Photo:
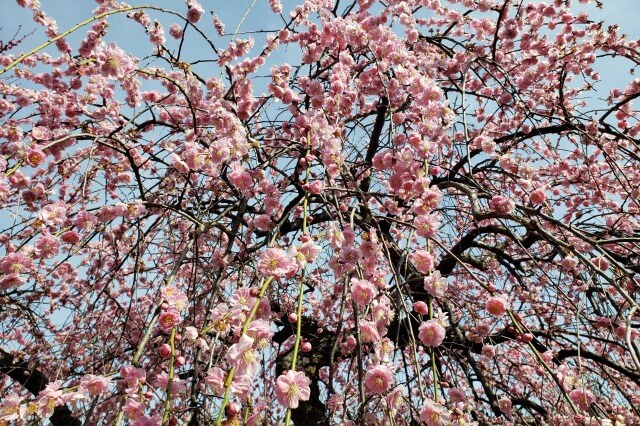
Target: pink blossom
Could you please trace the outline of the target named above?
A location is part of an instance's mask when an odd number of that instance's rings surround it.
[[[11,288],[15,288],[19,287],[25,283],[26,279],[18,274],[13,273],[11,274],[5,275],[0,278],[0,290],[6,290]]]
[[[182,38],[183,34],[183,30],[181,26],[175,23],[170,26],[169,31],[170,34],[173,38],[178,39]]]
[[[428,314],[428,306],[425,302],[421,301],[417,301],[413,303],[413,310],[417,313],[421,315],[425,315]]]
[[[243,334],[240,338],[238,342],[232,345],[227,352],[226,358],[229,364],[236,368],[237,373],[240,375],[246,374],[253,377],[257,372],[259,368],[259,361],[252,347],[255,340],[246,334]]]
[[[462,402],[466,400],[466,396],[464,390],[463,390],[459,388],[450,388],[448,392],[448,396],[451,401],[452,402],[456,403],[458,402]]]
[[[544,190],[542,189],[537,189],[533,191],[529,194],[529,199],[532,205],[539,205],[545,202],[546,200],[546,195]]]
[[[4,397],[2,402],[0,402],[0,421],[4,421],[7,422],[15,420],[22,420],[26,418],[27,412],[27,405],[22,403],[21,399],[15,395],[9,395]]]
[[[58,255],[60,245],[59,240],[55,237],[49,234],[45,234],[38,239],[35,244],[35,251],[34,253],[36,258],[50,259]]]
[[[370,321],[361,320],[359,324],[361,339],[363,343],[374,343],[380,341],[380,335],[377,328],[375,324]]]
[[[270,276],[279,277],[295,272],[297,269],[297,264],[294,258],[291,258],[284,250],[276,248],[269,248],[260,255],[258,262],[258,269],[261,274],[266,277]]]
[[[173,286],[168,286],[170,287],[165,287],[161,290],[161,294],[163,299],[169,306],[173,307],[179,311],[183,311],[188,304],[188,299],[186,294],[180,290]]]
[[[31,135],[34,139],[41,140],[48,140],[52,139],[52,133],[50,129],[44,126],[37,126],[32,128]]]
[[[433,319],[422,323],[419,328],[419,334],[418,336],[420,340],[425,346],[432,347],[436,347],[440,345],[443,341],[446,334],[446,330],[437,320]]]
[[[170,306],[160,314],[158,321],[160,327],[165,333],[170,331],[182,322],[182,319],[179,311],[174,306]]]
[[[321,251],[321,247],[312,243],[314,242],[310,240],[305,242],[301,246],[295,247],[295,257],[300,267],[303,267],[307,264],[313,262]]]
[[[438,231],[439,226],[437,219],[432,215],[424,214],[416,217],[414,224],[416,228],[416,234],[421,237],[427,238],[431,238],[435,236]]]
[[[448,284],[447,280],[442,278],[439,271],[435,271],[428,276],[424,278],[424,288],[427,292],[429,294],[434,297],[442,297],[445,295],[448,288]]]
[[[508,303],[504,297],[492,296],[486,302],[485,307],[488,313],[494,316],[498,317],[504,315],[507,309]]]
[[[579,263],[578,259],[573,256],[570,255],[562,259],[561,264],[562,270],[566,271],[570,271],[574,269],[578,264]]]
[[[280,0],[269,0],[269,4],[271,8],[271,9],[274,13],[279,14],[282,12],[282,4]]]
[[[423,274],[427,274],[432,272],[435,267],[435,259],[430,253],[425,250],[417,250],[409,255],[409,258],[419,272]]]
[[[56,203],[54,204],[50,204],[42,208],[38,215],[40,220],[47,225],[63,225],[67,218],[67,208],[61,204]]]
[[[78,243],[80,240],[80,234],[74,231],[65,231],[61,236],[61,240],[64,242],[72,245]]]
[[[190,341],[195,341],[198,337],[199,334],[197,329],[195,327],[191,326],[187,326],[184,331],[182,337],[187,340]]]
[[[98,222],[99,221],[97,216],[89,212],[82,210],[77,215],[74,221],[74,225],[78,228],[82,230],[86,230],[90,231],[94,229]]]
[[[151,417],[146,416],[142,416],[136,419],[136,421],[130,426],[160,426],[162,422],[162,416],[160,415],[155,415]]]
[[[307,401],[310,397],[310,381],[303,372],[299,372],[290,370],[284,374],[279,376],[276,381],[276,386],[275,390],[278,401],[287,408],[294,409],[298,407],[300,400]]]
[[[194,24],[198,22],[201,18],[204,12],[204,11],[203,7],[199,4],[194,2],[193,1],[189,8],[187,14],[187,19],[190,23]]]
[[[108,391],[110,383],[110,379],[105,377],[88,374],[82,377],[80,383],[79,391],[88,393],[92,396],[97,396],[105,393]]]
[[[499,407],[502,412],[506,414],[508,414],[510,411],[512,407],[512,400],[506,397],[502,397],[498,402]]]
[[[593,258],[592,261],[595,266],[602,271],[605,271],[609,269],[610,264],[609,260],[605,257],[604,256],[600,256],[600,257]]]
[[[36,147],[30,147],[25,156],[24,160],[26,164],[32,167],[36,167],[43,163],[46,158],[45,152]]]
[[[492,198],[489,202],[489,207],[495,212],[502,216],[506,216],[511,214],[515,209],[515,202],[511,199],[504,196],[497,195],[492,197]]]
[[[495,357],[496,353],[495,348],[493,345],[484,345],[482,348],[481,352],[483,356],[485,356],[489,358],[491,358]]]
[[[60,387],[62,383],[60,380],[49,383],[38,395],[38,401],[37,414],[43,418],[48,418],[53,414],[55,407],[60,406],[65,404],[62,391]]]
[[[124,366],[120,368],[120,372],[121,380],[125,383],[128,388],[137,390],[138,386],[140,382],[144,382],[146,378],[146,372],[144,369],[131,366]]]
[[[103,76],[107,76],[121,78],[134,69],[134,62],[131,56],[127,54],[114,43],[110,43],[99,51],[97,58],[100,65],[100,70]]]
[[[377,292],[376,288],[370,281],[353,278],[351,280],[351,297],[355,303],[361,306],[365,306],[371,303]]]
[[[167,389],[169,381],[169,375],[163,371],[156,375],[154,382],[153,380],[153,385],[161,389]],[[186,382],[178,377],[174,377],[172,381],[172,391],[178,392],[186,388]]]
[[[128,398],[123,407],[123,410],[128,419],[134,420],[138,419],[144,415],[145,407],[141,402],[139,402],[132,398]]]
[[[207,373],[204,379],[204,381],[213,391],[216,395],[220,396],[224,393],[225,387],[224,383],[226,376],[225,371],[218,367],[212,367]]]
[[[450,424],[450,413],[446,408],[439,404],[433,401],[428,400],[420,412],[420,420],[426,423],[427,426],[442,426]]]
[[[592,392],[581,388],[572,390],[569,394],[569,397],[575,405],[576,404],[581,410],[585,411],[589,409],[591,405],[596,399]]]
[[[247,330],[247,334],[257,343],[258,347],[264,348],[268,345],[274,333],[271,329],[270,323],[263,319],[259,319],[251,322]]]
[[[387,391],[393,382],[393,375],[386,366],[378,365],[368,370],[365,375],[365,386],[371,393],[376,394],[381,394]]]
[[[20,253],[10,253],[2,259],[0,263],[0,267],[5,275],[14,274],[26,273],[30,271],[32,267],[32,260]]]

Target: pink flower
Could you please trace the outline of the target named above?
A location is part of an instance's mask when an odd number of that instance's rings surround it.
[[[493,345],[484,345],[482,348],[481,352],[483,356],[485,356],[489,358],[491,358],[495,357],[496,353],[495,348]]]
[[[426,401],[425,405],[420,412],[420,420],[426,423],[427,426],[441,426],[450,424],[450,415],[447,409],[441,405],[433,401]]]
[[[159,319],[159,326],[165,333],[170,331],[182,322],[179,310],[174,307],[170,306],[160,314]]]
[[[92,231],[98,222],[98,217],[91,213],[83,210],[77,213],[77,215],[74,221],[74,224],[78,229]]]
[[[515,202],[511,199],[507,197],[498,195],[493,197],[489,202],[489,207],[495,212],[502,216],[506,216],[512,213],[515,209]]]
[[[510,411],[512,407],[512,403],[511,399],[504,397],[498,401],[498,403],[499,407],[502,412],[506,414],[508,414]]]
[[[183,30],[181,26],[175,23],[170,26],[169,32],[172,37],[176,39],[178,39],[182,38],[183,34]]]
[[[501,316],[506,312],[508,304],[506,298],[494,296],[489,298],[486,302],[485,307],[488,313],[492,315],[497,317]]]
[[[47,418],[52,415],[56,406],[60,406],[65,404],[63,397],[63,392],[60,388],[62,382],[58,380],[47,385],[38,395],[38,403],[37,414],[43,418]]]
[[[32,167],[36,167],[44,162],[46,156],[44,152],[38,148],[30,147],[25,156],[24,160],[26,164]]]
[[[189,341],[194,341],[198,338],[199,334],[197,329],[193,326],[189,326],[185,328],[185,329],[182,336],[183,338]]]
[[[570,255],[564,258],[563,258],[561,262],[561,266],[562,270],[566,271],[570,271],[574,269],[578,264],[579,263],[578,259]]]
[[[291,371],[290,369],[287,373],[279,376],[276,381],[276,388],[275,390],[278,401],[286,407],[293,409],[298,408],[300,400],[307,401],[310,397],[310,381],[303,372]]]
[[[138,386],[140,382],[144,382],[146,378],[146,372],[144,369],[131,366],[124,366],[120,368],[120,372],[121,380],[125,383],[128,388],[137,390]]]
[[[351,281],[351,296],[354,302],[359,305],[364,306],[368,305],[372,301],[376,294],[377,290],[375,286],[369,281],[352,278]]]
[[[93,396],[97,396],[103,394],[107,392],[110,384],[110,379],[105,377],[88,374],[82,377],[79,388],[81,392],[86,392]]]
[[[425,302],[419,301],[417,301],[413,303],[413,310],[419,314],[424,315],[428,314],[428,306]]]
[[[26,419],[27,411],[27,405],[22,403],[21,399],[15,395],[9,395],[4,397],[2,402],[0,402],[0,421],[4,421],[7,422],[13,420],[19,420]]]
[[[258,262],[258,269],[261,274],[266,277],[270,276],[279,277],[293,273],[297,270],[297,264],[294,258],[290,258],[284,250],[276,248],[268,248],[260,256]]]
[[[370,321],[360,320],[359,326],[361,337],[362,342],[367,343],[377,343],[380,339],[380,335],[377,328],[375,324]]]
[[[409,258],[419,272],[423,274],[427,274],[431,272],[435,267],[435,262],[434,258],[430,253],[425,250],[417,250],[409,255]]]
[[[67,231],[61,235],[61,240],[64,242],[72,245],[78,243],[80,240],[80,234],[74,231]]]
[[[136,399],[129,398],[122,408],[126,416],[130,419],[135,420],[143,416],[145,410],[145,406],[141,403],[135,400]]]
[[[246,374],[253,377],[259,368],[259,362],[252,348],[255,340],[246,334],[244,334],[240,337],[239,341],[231,346],[228,351],[226,357],[229,364],[236,368],[237,374],[242,375]]]
[[[127,54],[114,43],[111,43],[102,48],[97,58],[100,67],[101,75],[109,77],[123,77],[134,68],[134,61],[131,56]]]
[[[609,260],[605,257],[604,256],[600,256],[600,257],[593,258],[592,261],[595,266],[602,271],[605,271],[609,269],[610,264]]]
[[[416,217],[414,224],[416,228],[416,233],[419,237],[430,238],[435,236],[438,231],[439,223],[433,215],[419,215],[421,216]]]
[[[0,278],[0,290],[6,290],[6,289],[19,287],[25,283],[26,279],[22,277],[18,274],[13,273],[11,274],[5,275]]]
[[[50,129],[46,127],[42,126],[37,126],[32,129],[31,134],[32,137],[37,140],[48,140],[52,139],[52,133]]]
[[[50,259],[58,255],[59,249],[60,244],[57,238],[51,235],[47,234],[42,236],[36,241],[35,246],[35,257],[43,259]]]
[[[448,288],[448,282],[442,278],[439,271],[435,271],[430,275],[424,278],[424,288],[427,292],[429,294],[434,297],[440,297],[444,296]]]
[[[533,191],[529,194],[529,199],[532,205],[539,205],[545,202],[546,200],[546,195],[544,190],[542,189],[537,189]]]
[[[589,409],[591,405],[596,399],[592,392],[584,389],[574,389],[569,393],[569,397],[573,403],[577,405],[580,409],[585,411]]]
[[[169,305],[180,311],[184,310],[188,304],[188,299],[185,293],[173,286],[165,287],[161,290],[161,294],[164,301]]]
[[[0,263],[0,267],[5,275],[14,274],[26,273],[30,271],[32,266],[32,262],[31,259],[25,256],[20,253],[11,253],[4,257]]]
[[[225,388],[224,384],[226,376],[225,371],[218,367],[213,367],[208,371],[206,377],[205,375],[204,381],[207,385],[211,387],[214,393],[219,396],[223,395]]]
[[[47,225],[63,225],[67,218],[67,209],[64,205],[60,204],[50,204],[46,206],[39,212],[38,217],[41,221]]]
[[[386,366],[379,365],[372,368],[366,372],[365,377],[365,386],[371,393],[376,394],[381,394],[387,391],[393,382],[393,378],[392,374]]]
[[[433,319],[422,323],[419,328],[419,334],[418,336],[420,340],[425,346],[432,347],[436,347],[440,345],[443,341],[446,334],[446,330],[437,320]]]
[[[204,10],[200,4],[196,3],[195,3],[190,6],[188,11],[187,14],[187,18],[190,23],[194,24],[198,22],[201,18],[204,12]]]

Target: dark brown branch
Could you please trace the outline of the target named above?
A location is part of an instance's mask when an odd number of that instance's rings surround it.
[[[28,361],[17,360],[12,354],[0,349],[0,373],[7,375],[20,384],[36,397],[49,383],[48,378],[41,372],[34,367],[30,367]],[[81,426],[82,422],[73,416],[70,409],[66,405],[55,407],[53,415],[49,419],[53,426]]]

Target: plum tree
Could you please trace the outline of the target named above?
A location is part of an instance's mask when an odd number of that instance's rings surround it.
[[[2,208],[0,267],[0,423],[31,424],[48,419],[55,425],[106,424],[160,425],[311,424],[383,425],[510,424],[637,424],[640,420],[640,364],[638,295],[640,291],[640,120],[633,101],[640,96],[640,79],[632,77],[640,61],[640,42],[628,39],[619,28],[590,20],[587,1],[439,0],[302,0],[296,5],[271,0],[255,6],[274,28],[225,33],[224,20],[193,0],[175,11],[158,5],[137,6],[102,0],[86,20],[62,33],[37,0],[17,0],[46,32],[47,42],[20,52],[35,36],[7,38],[0,46],[0,201]],[[130,46],[114,43],[113,34],[126,25],[138,28]],[[626,81],[608,81],[603,62],[631,72]]]

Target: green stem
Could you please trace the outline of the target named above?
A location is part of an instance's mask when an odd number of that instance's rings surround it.
[[[435,348],[430,348],[431,367],[432,373],[433,385],[434,399],[437,404],[439,400],[438,376],[435,357]],[[430,320],[434,318],[433,305],[433,299],[430,295],[428,299],[429,318]]]
[[[301,277],[299,291],[297,302],[296,335],[295,339],[290,370],[295,371],[297,363],[297,359],[301,340],[302,312],[304,289],[306,282],[306,269],[303,269]],[[302,231],[303,235],[307,235],[308,213],[308,194],[305,193],[303,200],[303,216]],[[288,407],[285,417],[285,426],[289,426],[291,418],[291,411]],[[308,185],[310,178],[309,164],[307,164],[305,174],[305,184]],[[310,145],[311,144],[309,131],[307,133],[306,137],[307,143],[307,154],[309,153]]]
[[[171,348],[170,356],[169,369],[167,386],[166,393],[166,398],[162,423],[162,426],[168,424],[169,420],[171,400],[171,392],[172,384],[174,377],[175,348],[175,328],[172,328],[170,334],[170,350]]]

